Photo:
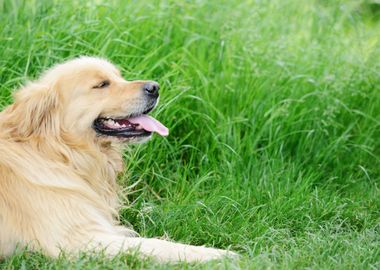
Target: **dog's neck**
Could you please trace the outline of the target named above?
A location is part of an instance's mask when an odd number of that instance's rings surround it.
[[[123,169],[122,149],[116,144],[102,141],[95,137],[94,134],[89,133],[85,135],[81,134],[76,134],[58,127],[50,131],[42,129],[37,130],[30,127],[26,129],[27,123],[20,118],[27,114],[23,111],[21,106],[16,107],[13,104],[0,113],[0,128],[2,129],[1,140],[12,141],[19,143],[19,147],[28,148],[33,152],[40,155],[53,162],[69,169],[69,171],[75,172],[79,178],[102,198],[115,210],[117,206],[117,176]],[[41,123],[46,129],[49,125]]]
[[[118,186],[116,181],[118,174],[123,171],[122,149],[119,145],[108,142],[103,142],[96,139],[95,140],[87,139],[79,139],[66,133],[62,138],[63,140],[57,150],[62,157],[61,162],[64,162],[80,175],[83,180],[102,197],[106,199],[110,206],[115,210],[118,206],[118,201],[117,196]],[[63,150],[61,145],[66,146]]]
[[[93,191],[106,203],[107,207],[113,209],[113,214],[117,215],[118,201],[117,191],[118,193],[117,177],[123,168],[123,162],[121,148],[110,143],[103,143],[99,144],[94,141],[89,141],[74,139],[68,133],[58,138],[54,137],[50,138],[37,136],[32,136],[25,140],[20,140],[20,138],[13,138],[9,136],[0,138],[0,140],[13,141],[17,141],[19,146],[24,149],[37,155],[41,156],[62,168],[67,168],[67,170],[76,174],[75,181],[81,181]]]

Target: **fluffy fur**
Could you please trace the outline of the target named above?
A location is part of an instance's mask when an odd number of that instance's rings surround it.
[[[129,140],[121,140],[97,135],[92,127],[93,120],[102,115],[120,116],[143,111],[144,99],[141,87],[144,81],[127,81],[122,78],[119,71],[109,62],[100,58],[81,57],[56,66],[47,71],[39,80],[30,83],[15,93],[14,103],[4,109],[0,114],[0,256],[12,255],[17,245],[26,246],[33,250],[42,250],[46,255],[57,256],[63,250],[70,253],[86,250],[101,249],[111,255],[131,249],[138,249],[142,255],[154,257],[161,261],[203,261],[227,255],[226,251],[211,248],[191,246],[157,239],[140,238],[131,230],[118,225],[117,211],[118,203],[116,177],[123,170],[122,147]],[[105,79],[110,81],[111,85],[106,89],[94,89],[93,86]]]

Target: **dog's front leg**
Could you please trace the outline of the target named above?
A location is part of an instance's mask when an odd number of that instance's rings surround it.
[[[123,251],[128,251],[137,250],[142,256],[149,257],[153,257],[162,262],[173,262],[178,261],[197,262],[202,262],[221,258],[225,256],[237,256],[237,254],[233,252],[213,248],[209,248],[201,246],[195,246],[172,242],[164,240],[152,238],[128,237],[110,236],[104,235],[96,239],[93,244],[105,250],[107,254],[114,255]]]
[[[126,249],[137,248],[142,255],[154,257],[161,261],[183,261],[192,262],[197,261],[202,262],[214,259],[218,259],[229,255],[235,256],[235,253],[223,250],[213,248],[209,248],[201,246],[195,246],[172,242],[159,239],[151,238],[126,238],[123,248]]]

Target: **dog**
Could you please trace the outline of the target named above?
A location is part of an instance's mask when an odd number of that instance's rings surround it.
[[[117,176],[123,169],[122,151],[125,144],[147,141],[155,133],[164,136],[168,135],[168,130],[162,123],[147,114],[157,106],[159,98],[159,83],[152,81],[125,81],[116,67],[105,59],[93,57],[79,57],[54,66],[42,75],[38,80],[28,83],[14,94],[14,103],[5,108],[0,115],[0,256],[9,256],[20,246],[55,257],[63,251],[72,254],[84,251],[101,251],[112,256],[124,251],[136,250],[144,257],[152,257],[163,262],[188,261],[207,261],[237,254],[226,250],[188,245],[159,239],[138,237],[134,231],[118,224]]]

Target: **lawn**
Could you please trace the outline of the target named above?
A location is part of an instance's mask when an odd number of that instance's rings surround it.
[[[44,70],[55,63],[80,55],[94,55],[108,58],[120,68],[126,79],[154,79],[161,84],[161,104],[153,114],[170,128],[170,136],[166,138],[155,136],[149,143],[129,147],[125,152],[126,172],[119,180],[123,193],[123,206],[120,210],[121,223],[132,225],[141,235],[162,237],[186,243],[233,249],[242,255],[240,260],[193,264],[161,265],[151,260],[140,260],[133,254],[107,258],[101,254],[83,254],[77,258],[51,259],[40,254],[22,251],[0,262],[0,267],[7,269],[115,269],[119,268],[170,269],[380,269],[380,5],[375,1],[345,0],[283,0],[143,1],[28,1],[0,0],[0,107],[11,103],[11,93],[27,80],[35,78]]]

